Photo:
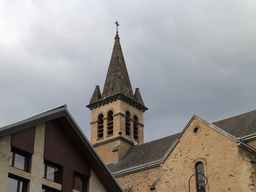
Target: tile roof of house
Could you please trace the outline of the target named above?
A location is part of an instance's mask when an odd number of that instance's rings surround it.
[[[212,123],[230,134],[238,138],[241,137],[255,133],[256,133],[256,110],[255,110],[235,116],[221,120],[217,121]]]
[[[107,165],[111,172],[115,172],[126,169],[131,167],[135,167],[141,165],[160,160],[164,157],[165,154],[172,145],[176,139],[180,136],[180,132],[176,134],[172,135],[156,140],[150,142],[135,146],[129,149],[123,157],[117,162],[111,163]]]

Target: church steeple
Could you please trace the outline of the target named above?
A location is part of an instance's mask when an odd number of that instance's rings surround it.
[[[133,93],[132,88],[125,61],[120,42],[120,38],[118,34],[118,28],[117,28],[114,45],[113,49],[105,82],[102,94],[102,96],[100,92],[99,86],[96,87],[89,104],[87,107],[92,110],[93,109],[117,99],[121,99],[129,103],[144,112],[149,108],[145,107],[145,106],[139,91],[137,87],[134,96]],[[120,25],[116,22],[117,27]]]
[[[122,50],[120,43],[120,39],[118,33],[117,33],[115,37],[115,41],[109,66],[107,76],[106,78],[102,96],[103,99],[107,97],[110,97],[118,94],[122,94],[134,100],[133,95],[132,88],[129,77],[124,58]]]
[[[118,27],[119,25],[116,21],[117,29],[114,45],[103,90],[102,96],[98,85],[95,89],[89,104],[87,106],[91,111],[91,143],[104,161],[105,163],[117,161],[129,148],[135,144],[142,143],[144,142],[144,134],[143,113],[148,109],[145,106],[138,88],[137,87],[134,95],[133,92],[120,43],[120,38],[118,34]]]

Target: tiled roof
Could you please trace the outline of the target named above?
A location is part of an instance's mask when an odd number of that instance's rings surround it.
[[[86,106],[91,109],[98,107],[102,104],[104,105],[117,99],[122,99],[126,102],[134,106],[140,110],[145,111],[148,109],[145,106],[142,98],[138,88],[136,88],[134,95],[129,77],[128,71],[126,65],[120,42],[119,34],[116,33],[114,46],[105,82],[102,95],[100,91],[99,86],[96,86],[95,90],[91,98],[89,105]]]
[[[167,151],[171,146],[175,140],[176,139],[180,136],[180,132],[176,134],[146,143],[140,145],[134,146],[128,150],[126,154],[117,162],[113,163],[107,165],[111,172],[114,172],[141,165],[145,164],[159,160],[161,160]]]
[[[115,38],[115,42],[112,54],[111,59],[108,70],[103,91],[102,96],[103,99],[107,97],[113,96],[121,93],[128,97],[132,98],[133,100],[133,93],[132,88],[129,77],[121,47],[118,34],[117,34]]]
[[[256,133],[256,110],[254,110],[243,114],[232,117],[218,121],[212,123],[230,134],[238,138],[241,137],[255,133]]]

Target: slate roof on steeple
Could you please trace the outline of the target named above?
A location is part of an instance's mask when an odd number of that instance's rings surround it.
[[[100,98],[101,100],[101,94],[98,84],[95,88],[94,92],[90,101],[90,104],[93,103],[97,102],[97,100],[98,102]]]
[[[115,38],[115,41],[110,62],[102,94],[102,96],[98,85],[96,87],[89,104],[86,106],[90,109],[96,108],[114,101],[117,99],[120,99],[144,112],[148,109],[144,104],[143,100],[138,88],[137,87],[133,96],[133,93],[131,83],[129,77],[124,58],[122,50],[120,43],[120,39],[117,31]]]
[[[144,103],[140,93],[139,88],[136,88],[134,96],[134,99],[139,103],[144,106]]]
[[[113,96],[119,94],[123,94],[128,97],[133,99],[133,95],[132,88],[129,77],[125,62],[120,43],[120,39],[118,33],[117,35],[116,33],[114,46],[109,66],[107,74],[103,91],[102,96],[103,99],[107,97]]]

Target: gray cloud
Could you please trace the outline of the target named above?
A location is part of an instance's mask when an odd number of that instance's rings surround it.
[[[122,46],[133,89],[139,87],[145,103],[150,110],[144,113],[145,133],[145,140],[149,141],[181,131],[195,113],[210,122],[252,110],[256,107],[255,73],[256,69],[256,4],[251,1],[205,1],[201,0],[191,1],[118,1],[114,0],[106,1],[28,1],[14,1],[5,2],[0,8],[0,83],[1,87],[0,106],[0,126],[6,125],[65,103],[73,116],[88,137],[90,137],[90,111],[85,107],[89,102],[95,86],[99,84],[102,91],[114,42],[115,28],[114,21],[119,20],[120,25],[119,32]]]

